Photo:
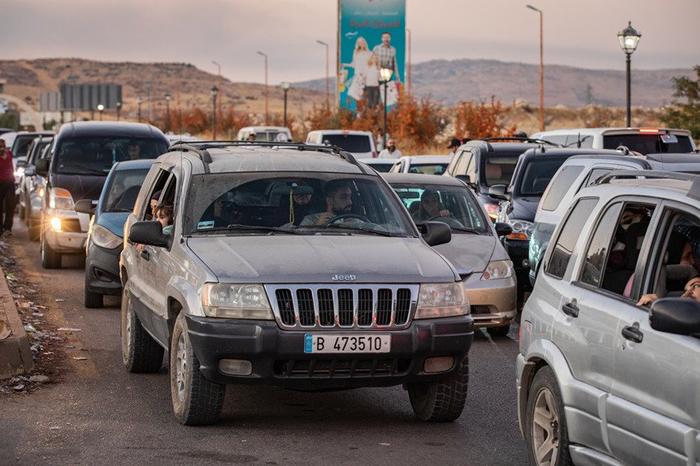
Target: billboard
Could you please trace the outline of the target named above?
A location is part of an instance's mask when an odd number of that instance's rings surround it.
[[[387,87],[387,104],[392,105],[396,102],[399,87],[404,81],[406,49],[405,22],[406,0],[339,0],[338,61],[338,90],[340,107],[356,111],[359,101],[370,107],[384,105],[384,92],[379,69],[383,68],[392,69],[392,75]]]

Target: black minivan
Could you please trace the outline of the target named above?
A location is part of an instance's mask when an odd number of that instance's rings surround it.
[[[156,158],[167,150],[169,143],[163,133],[154,126],[139,123],[86,121],[64,124],[55,137],[51,157],[37,162],[36,172],[46,178],[47,182],[42,206],[40,243],[43,268],[60,268],[63,254],[84,254],[89,220],[89,215],[76,212],[75,203],[86,198],[96,204],[107,176],[113,164],[120,161]]]

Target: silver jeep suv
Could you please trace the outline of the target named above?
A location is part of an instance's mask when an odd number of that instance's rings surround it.
[[[562,465],[572,464],[700,465],[700,277],[700,176],[656,171],[616,171],[600,179],[598,184],[581,190],[553,235],[532,293],[523,310],[517,370],[518,410],[520,423],[533,464]]]
[[[423,420],[448,421],[458,418],[464,408],[468,379],[468,351],[473,338],[473,322],[457,271],[430,246],[450,241],[450,230],[444,223],[427,223],[419,231],[390,187],[374,171],[336,147],[285,143],[206,142],[175,145],[152,165],[125,226],[125,241],[120,263],[123,291],[121,328],[123,361],[130,372],[155,372],[161,368],[164,352],[168,349],[172,406],[177,419],[184,424],[214,423],[221,411],[226,384],[272,384],[302,390],[318,390],[405,384],[416,416]]]

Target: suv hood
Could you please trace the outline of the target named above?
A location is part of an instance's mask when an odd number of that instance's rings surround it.
[[[496,238],[489,235],[479,235],[459,233],[452,233],[452,240],[448,243],[441,245],[435,247],[456,269],[460,275],[467,275],[473,273],[482,273],[485,269],[494,254],[494,250],[496,243]]]
[[[350,236],[322,235],[296,236],[288,235],[257,236],[208,236],[187,238],[187,245],[210,269],[221,282],[240,283],[334,283],[332,277],[336,275],[354,275],[357,279],[349,283],[409,283],[450,282],[458,280],[458,276],[447,261],[418,238],[396,238],[359,235]]]

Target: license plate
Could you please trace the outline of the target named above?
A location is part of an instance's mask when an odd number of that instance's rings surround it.
[[[304,343],[304,353],[389,353],[391,344],[391,335],[385,334],[314,334],[306,333]]]

